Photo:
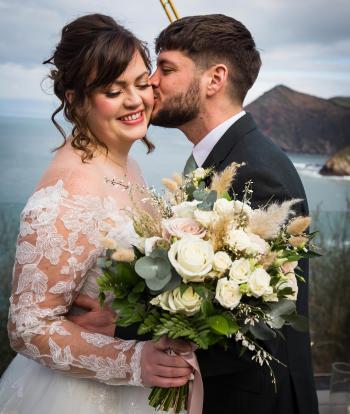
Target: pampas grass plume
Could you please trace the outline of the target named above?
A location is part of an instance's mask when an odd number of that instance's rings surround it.
[[[216,191],[218,195],[218,198],[222,197],[225,192],[228,191],[231,186],[233,180],[239,167],[241,167],[245,163],[239,164],[234,162],[229,165],[220,173],[215,173],[213,176],[210,188],[211,191]]]
[[[162,180],[162,184],[171,192],[173,193],[177,191],[178,190],[178,186],[177,182],[176,182],[172,180],[167,178],[163,178]]]
[[[291,235],[297,235],[303,233],[310,226],[311,222],[311,217],[305,216],[299,216],[291,220],[286,229],[287,233]]]
[[[293,199],[284,202],[280,204],[275,203],[270,205],[267,209],[259,209],[253,210],[250,216],[249,223],[249,227],[252,232],[257,235],[266,240],[274,239],[278,234],[282,225],[284,224],[288,217],[291,212],[291,207],[301,201],[300,199]]]

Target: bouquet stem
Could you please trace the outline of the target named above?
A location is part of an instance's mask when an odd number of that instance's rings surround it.
[[[166,411],[170,411],[175,414],[179,414],[183,410],[187,409],[187,401],[188,397],[189,387],[188,383],[180,387],[172,388],[167,388],[153,387],[148,399],[151,406],[157,410]]]

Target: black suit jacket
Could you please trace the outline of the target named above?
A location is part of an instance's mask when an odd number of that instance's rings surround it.
[[[314,414],[318,413],[318,408],[311,363],[309,334],[297,332],[289,328],[284,328],[285,341],[280,338],[266,343],[268,350],[277,358],[286,364],[287,368],[272,363],[277,379],[277,394],[274,390],[268,370],[251,361],[248,352],[240,359],[238,346],[234,343],[227,352],[217,345],[206,351],[196,351],[204,382],[204,414]],[[297,214],[308,214],[306,196],[299,176],[289,158],[274,144],[260,133],[251,115],[246,114],[230,127],[213,149],[202,167],[213,167],[219,172],[233,162],[245,162],[245,166],[240,168],[231,188],[240,198],[243,194],[245,183],[250,179],[253,183],[252,207],[264,205],[270,200],[279,202],[293,198],[300,198],[304,200],[297,208]],[[298,313],[308,315],[308,285],[300,283],[297,304]],[[137,337],[135,328],[117,328],[116,335],[126,339]],[[305,260],[301,265],[306,281],[308,281],[308,264]]]

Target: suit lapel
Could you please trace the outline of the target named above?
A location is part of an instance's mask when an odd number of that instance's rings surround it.
[[[257,127],[250,113],[247,113],[242,117],[229,128],[214,147],[203,164],[203,168],[215,167],[215,169],[219,169],[220,164],[224,161],[227,156],[238,142],[247,134],[251,131],[257,128]]]

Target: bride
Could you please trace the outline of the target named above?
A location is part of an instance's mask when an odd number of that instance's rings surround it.
[[[0,414],[41,414],[84,413],[143,414],[155,412],[148,405],[149,386],[171,387],[186,384],[193,370],[180,357],[168,355],[165,351],[170,348],[179,353],[191,351],[188,344],[163,338],[157,343],[150,341],[143,342],[127,341],[92,332],[75,324],[70,316],[79,311],[72,305],[79,292],[97,299],[98,289],[95,279],[100,275],[95,259],[104,251],[101,242],[102,237],[113,238],[122,246],[129,247],[136,239],[132,223],[122,211],[130,205],[128,186],[144,184],[136,164],[128,155],[130,148],[140,138],[151,152],[153,146],[145,137],[153,103],[153,93],[148,81],[150,69],[149,55],[145,46],[128,31],[109,17],[97,14],[80,17],[63,28],[61,39],[48,63],[54,65],[50,75],[54,85],[54,91],[61,103],[51,119],[63,133],[54,116],[63,110],[65,116],[73,125],[72,136],[64,140],[22,212],[13,277],[8,326],[11,345],[18,353],[0,380]]]

